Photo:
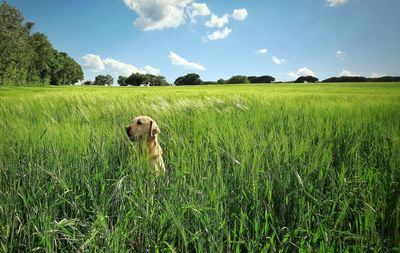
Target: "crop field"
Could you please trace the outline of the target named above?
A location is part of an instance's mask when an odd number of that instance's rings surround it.
[[[298,85],[286,84],[177,87],[76,87],[0,88],[0,252],[299,252],[377,252],[400,251],[400,83],[346,83],[340,84]],[[157,178],[153,177],[146,159],[139,156],[135,145],[127,140],[124,127],[137,115],[148,115],[156,120],[160,128],[159,140],[163,150],[168,173]]]

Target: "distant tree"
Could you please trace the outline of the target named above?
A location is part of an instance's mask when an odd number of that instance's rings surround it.
[[[107,76],[101,75],[99,75],[95,77],[94,85],[103,86],[109,86],[113,84],[113,79],[111,75],[105,75]]]
[[[333,77],[326,79],[321,82],[325,83],[340,82],[367,82],[368,80],[367,78],[360,76],[343,76],[339,77]]]
[[[148,84],[151,86],[168,86],[169,84],[164,76],[154,76],[156,75],[147,74],[148,78]]]
[[[248,78],[250,83],[271,83],[275,81],[275,78],[271,76],[265,75],[263,76],[249,76]]]
[[[158,76],[150,74],[133,73],[128,77],[124,77],[120,76],[118,80],[118,84],[122,85],[120,86],[125,86],[129,85],[136,86],[146,85],[151,86],[165,86],[169,85],[164,76]]]
[[[203,84],[203,81],[201,80],[199,75],[194,73],[190,73],[184,76],[179,77],[175,80],[174,84],[178,86],[185,85],[199,85]]]
[[[385,76],[381,77],[373,78],[368,78],[368,82],[400,82],[400,76]]]
[[[225,82],[228,84],[241,84],[250,83],[250,82],[247,76],[239,75],[235,75],[237,76],[233,76]]]
[[[226,84],[226,81],[223,79],[218,79],[217,82],[217,84]]]
[[[117,82],[120,86],[127,86],[128,84],[126,83],[127,77],[121,76],[119,76]]]
[[[125,79],[125,81],[126,85],[139,86],[148,82],[148,77],[146,77],[146,75],[138,73],[132,73],[130,76]]]
[[[318,82],[319,79],[313,76],[302,76],[298,78],[293,82],[298,83],[314,83]]]
[[[83,81],[83,85],[94,85],[94,82],[90,80],[88,80],[84,82]]]

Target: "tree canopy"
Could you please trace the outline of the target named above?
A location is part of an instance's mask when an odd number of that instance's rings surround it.
[[[44,85],[48,84],[57,85],[73,84],[83,79],[83,72],[81,66],[66,53],[59,52],[53,48],[46,35],[38,32],[31,33],[35,23],[29,22],[25,22],[23,16],[20,11],[4,2],[0,6],[0,85],[9,85],[13,86],[24,85]]]
[[[250,82],[251,83],[271,83],[275,81],[275,78],[271,76],[267,75],[263,75],[265,76],[249,76],[248,79]]]
[[[118,79],[117,83],[121,86],[129,86],[127,85],[134,86],[165,86],[169,85],[164,76],[158,76],[150,74],[132,73],[131,75],[127,77],[121,76],[118,77]]]
[[[398,76],[386,76],[374,78],[368,78],[360,76],[343,76],[339,77],[333,77],[326,79],[321,82],[325,83],[344,82],[398,82],[400,81],[400,77]]]
[[[318,82],[319,79],[313,76],[302,76],[298,78],[293,82],[296,83],[314,83]]]
[[[240,75],[236,75],[234,76],[233,76],[226,81],[227,84],[239,84],[250,83],[250,82],[247,76]]]
[[[190,73],[183,76],[179,77],[175,80],[174,84],[178,86],[185,85],[199,85],[203,84],[203,82],[198,74],[194,73]]]
[[[95,77],[94,85],[103,86],[111,86],[113,83],[113,79],[111,75],[105,75],[107,76],[101,75],[99,75]]]

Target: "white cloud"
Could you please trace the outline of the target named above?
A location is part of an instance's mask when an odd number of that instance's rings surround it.
[[[136,66],[119,61],[114,59],[108,58],[103,59],[98,55],[90,54],[85,55],[81,58],[84,60],[84,67],[94,72],[99,72],[105,70],[113,73],[117,75],[128,76],[134,73],[140,73],[145,74],[147,73],[156,75],[160,75],[160,70],[151,66],[147,65],[141,69],[137,68]]]
[[[207,35],[206,38],[203,38],[204,41],[213,40],[221,40],[227,38],[232,31],[232,29],[226,27],[222,30],[218,30],[212,33]]]
[[[388,74],[384,73],[383,74],[374,72],[372,73],[371,73],[370,77],[373,78],[377,78],[381,77],[388,76]]]
[[[279,59],[278,57],[274,56],[272,58],[273,63],[274,63],[278,65],[280,65],[284,63],[285,61],[285,59]]]
[[[264,48],[260,49],[255,52],[261,54],[266,54],[268,51],[268,49]]]
[[[348,70],[343,69],[341,73],[340,72],[339,76],[360,76],[359,74]]]
[[[150,66],[151,65],[147,65],[142,68],[144,72],[148,73],[149,74],[156,75],[156,76],[160,75],[160,69]]]
[[[294,79],[296,79],[300,77],[301,76],[314,76],[315,78],[315,75],[313,71],[306,67],[301,67],[303,68],[299,68],[296,72],[292,72],[288,73],[288,76]]]
[[[122,62],[109,58],[107,58],[102,60],[107,70],[122,76],[128,76],[132,74],[133,73],[141,73],[144,71],[139,70],[136,66]]]
[[[248,14],[247,10],[243,8],[244,9],[234,9],[233,13],[232,13],[231,17],[236,20],[241,21],[245,20],[248,15]]]
[[[342,5],[348,2],[348,0],[326,0],[326,4],[330,7],[335,7],[341,5]]]
[[[199,64],[191,62],[183,58],[175,53],[171,51],[169,55],[170,60],[173,65],[181,66],[186,69],[190,69],[197,70],[205,71],[206,70],[205,67]]]
[[[206,3],[192,3],[188,8],[188,12],[192,22],[194,23],[196,22],[195,17],[199,16],[203,16],[202,17],[211,15],[211,12],[208,7]]]
[[[345,57],[347,53],[343,51],[339,50],[338,50],[335,55],[337,58],[344,59],[344,57]]]
[[[88,54],[82,57],[82,58],[84,62],[84,68],[86,68],[94,72],[99,72],[104,70],[105,68],[100,56],[92,54]]]
[[[219,17],[214,14],[212,14],[210,20],[209,20],[206,22],[205,23],[206,26],[212,28],[212,27],[221,28],[227,24],[229,23],[229,18],[228,14],[226,14],[221,17]]]
[[[145,31],[155,30],[159,30],[167,28],[176,28],[185,22],[185,9],[192,0],[123,0],[126,5],[132,10],[138,14],[138,16],[134,22],[135,26]]]

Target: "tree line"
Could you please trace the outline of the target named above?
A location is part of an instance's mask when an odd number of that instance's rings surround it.
[[[222,79],[215,81],[203,81],[198,73],[190,73],[179,77],[171,84],[167,82],[165,77],[148,74],[132,73],[129,77],[119,76],[117,83],[121,86],[164,86],[173,85],[177,86],[190,85],[206,85],[229,84],[243,84],[272,83],[276,81],[274,77],[268,75],[258,76],[235,75],[226,80]],[[387,76],[375,78],[369,78],[358,76],[343,76],[339,77],[331,77],[320,82],[323,83],[346,82],[400,82],[400,77],[392,76]],[[87,81],[82,84],[87,85],[96,85],[100,86],[111,85],[113,84],[113,78],[109,75],[97,75],[94,81]],[[314,76],[301,76],[294,80],[285,83],[318,83],[319,79]],[[283,82],[275,82],[279,83]]]
[[[222,79],[220,79],[216,81],[203,81],[198,74],[194,73],[189,73],[184,76],[178,77],[174,82],[175,86],[188,85],[197,85],[220,84],[235,84],[258,83],[271,83],[275,81],[275,78],[271,76],[267,75],[261,76],[251,76],[239,75],[235,75],[226,80]]]
[[[266,76],[250,76],[236,75],[226,80],[222,79],[215,81],[204,81],[201,79],[199,74],[193,73],[189,73],[185,75],[180,77],[175,80],[173,84],[177,86],[186,85],[196,85],[219,84],[232,84],[255,83],[270,83],[275,81],[275,77],[264,75]],[[150,74],[133,73],[127,77],[123,76],[119,76],[117,82],[121,86],[164,86],[173,85],[166,81],[166,77],[159,75],[158,76]],[[109,75],[105,76],[103,75],[99,75],[95,77],[95,81],[86,81],[82,84],[87,85],[97,85],[101,86],[113,84],[113,78]]]
[[[83,79],[83,72],[81,66],[66,53],[57,51],[52,45],[45,34],[38,32],[32,32],[35,23],[30,22],[25,22],[21,12],[4,1],[0,6],[0,85],[16,86],[23,85],[37,86],[42,85],[62,85],[73,84]]]

